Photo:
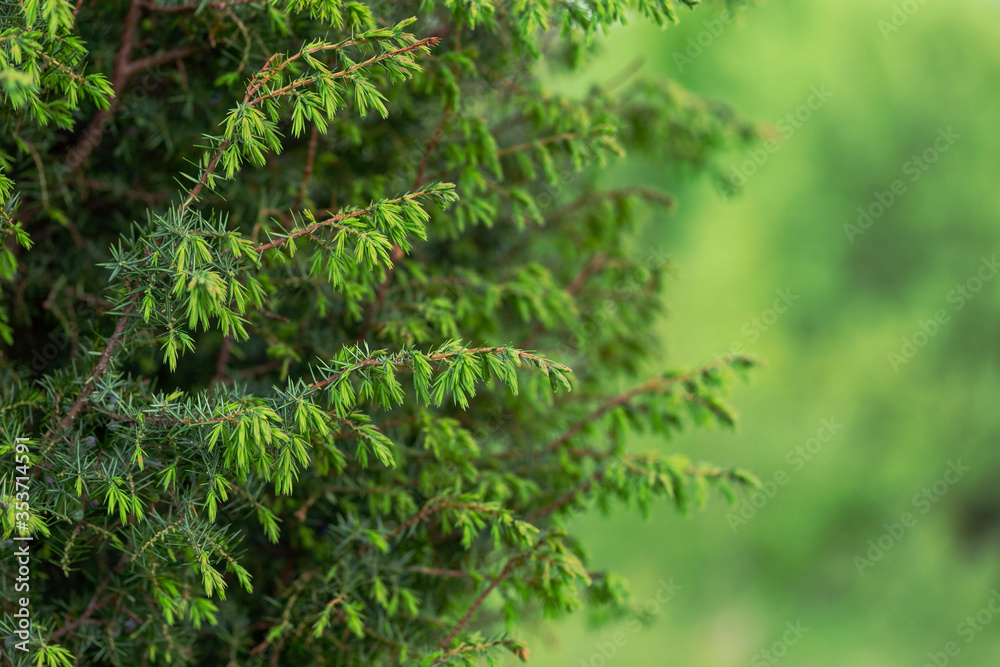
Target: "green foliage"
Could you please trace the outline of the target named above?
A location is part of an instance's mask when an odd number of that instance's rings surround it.
[[[671,197],[648,189],[597,190],[595,168],[632,149],[711,173],[716,153],[754,138],[757,130],[726,107],[629,74],[576,100],[547,93],[536,73],[541,63],[577,65],[597,35],[636,12],[662,25],[677,19],[674,2],[493,3],[207,2],[174,5],[144,0],[102,3],[25,2],[3,8],[2,77],[0,328],[2,530],[34,535],[32,658],[3,649],[15,664],[272,664],[303,659],[318,664],[471,664],[505,650],[527,660],[528,649],[513,637],[527,620],[572,611],[584,601],[619,610],[628,604],[613,575],[591,571],[567,521],[588,504],[624,503],[643,512],[659,497],[686,511],[705,503],[712,487],[728,498],[754,478],[673,453],[625,451],[625,434],[643,429],[669,439],[689,425],[736,424],[723,398],[731,376],[755,365],[748,357],[725,357],[690,371],[668,371],[635,385],[634,376],[655,356],[652,334],[668,262],[636,253],[633,235],[644,213],[673,204]],[[13,439],[29,437],[32,497],[26,526],[17,525]],[[0,573],[12,579],[16,567],[5,558]]]

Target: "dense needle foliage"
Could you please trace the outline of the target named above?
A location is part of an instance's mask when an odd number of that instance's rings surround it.
[[[608,618],[632,611],[619,579],[590,565],[567,520],[588,505],[620,502],[643,511],[659,496],[687,511],[716,488],[726,496],[754,481],[745,473],[693,461],[666,443],[657,452],[629,453],[624,435],[638,429],[669,436],[691,424],[734,424],[722,396],[729,378],[754,362],[733,355],[684,371],[665,367],[652,335],[668,261],[638,243],[638,224],[672,206],[670,196],[642,187],[598,189],[600,167],[628,151],[646,152],[672,165],[672,173],[715,172],[717,152],[753,139],[757,130],[726,107],[622,67],[621,75],[575,99],[547,92],[541,78],[590,59],[594,38],[628,17],[669,24],[680,10],[672,0],[399,1],[241,0],[172,4],[164,0],[16,0],[0,8],[0,239],[0,483],[4,584],[3,659],[15,664],[78,665],[470,664],[510,652],[527,661],[524,623],[588,605]],[[30,652],[16,648],[14,540],[32,535]],[[27,475],[31,492],[26,516],[15,478]],[[19,466],[14,439],[27,437],[27,455]]]

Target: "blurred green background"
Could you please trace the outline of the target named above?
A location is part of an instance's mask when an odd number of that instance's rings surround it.
[[[604,518],[595,512],[578,521],[595,566],[626,575],[636,602],[654,607],[661,580],[680,587],[651,626],[641,630],[626,622],[593,629],[582,615],[534,630],[532,664],[544,666],[767,665],[883,667],[1000,664],[1000,612],[1000,585],[1000,375],[999,370],[1000,282],[982,262],[1000,252],[1000,3],[984,0],[770,2],[748,8],[719,32],[719,6],[708,4],[683,16],[681,26],[664,31],[637,24],[614,33],[586,76],[603,82],[639,55],[646,71],[667,75],[698,94],[730,102],[748,116],[775,124],[789,113],[810,117],[766,155],[737,196],[726,199],[707,178],[684,182],[659,165],[630,162],[615,167],[607,185],[642,182],[676,192],[680,208],[652,225],[647,242],[666,247],[679,270],[666,295],[671,315],[662,324],[665,358],[655,369],[696,364],[739,344],[768,363],[732,396],[743,417],[738,432],[695,432],[669,443],[636,440],[633,449],[679,450],[719,464],[744,466],[778,489],[737,521],[721,498],[688,519],[662,504],[647,522],[621,509]],[[859,206],[878,214],[879,192],[886,209],[851,239],[844,225],[857,225]],[[807,113],[802,110],[814,87],[825,87],[831,97]],[[796,299],[783,313],[768,312],[783,289]],[[843,426],[832,436],[821,428],[823,418]],[[739,167],[753,156],[730,155],[726,164]],[[935,139],[950,128],[957,136],[950,145]],[[949,472],[949,462],[968,468],[961,476]],[[812,444],[809,461],[794,452]],[[787,622],[809,630],[788,633]]]

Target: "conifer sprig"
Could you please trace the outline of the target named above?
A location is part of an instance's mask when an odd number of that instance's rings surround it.
[[[636,13],[666,25],[690,2],[658,1],[490,3],[425,0],[417,5],[313,0],[108,3],[28,0],[0,7],[0,487],[0,534],[30,534],[43,555],[33,581],[32,654],[16,665],[263,665],[325,660],[337,665],[472,665],[507,652],[527,661],[523,625],[588,604],[623,613],[628,598],[619,578],[592,571],[567,528],[576,512],[620,504],[643,513],[659,500],[686,512],[756,484],[749,473],[691,459],[678,436],[689,426],[735,426],[735,413],[725,400],[729,376],[754,364],[741,356],[644,379],[670,263],[665,251],[635,247],[640,221],[670,209],[672,196],[643,186],[601,190],[597,171],[624,152],[639,153],[680,168],[717,174],[720,153],[753,140],[758,130],[729,108],[629,70],[580,96],[553,95],[537,75],[541,57],[573,67],[589,54],[594,37]],[[629,433],[662,435],[654,452],[630,452]],[[31,508],[18,510],[17,478],[29,476]],[[28,437],[27,464],[15,462],[15,437]],[[19,572],[0,558],[0,576],[10,585]]]
[[[281,144],[275,123],[281,112],[277,99],[295,96],[292,111],[292,132],[295,137],[301,135],[306,120],[312,121],[322,130],[328,126],[339,109],[345,105],[346,88],[336,80],[346,78],[353,84],[355,102],[363,116],[369,108],[376,108],[384,118],[388,113],[382,101],[383,97],[363,73],[366,68],[380,63],[393,82],[405,80],[420,70],[410,53],[425,54],[440,38],[432,37],[419,40],[402,30],[416,20],[412,17],[389,28],[372,29],[352,38],[333,43],[317,40],[305,46],[296,54],[287,58],[280,54],[273,54],[252,78],[241,103],[227,115],[224,137],[205,136],[215,149],[203,156],[200,174],[180,205],[182,213],[195,202],[204,188],[214,189],[217,168],[221,166],[228,181],[246,160],[261,167],[265,162],[265,150],[280,152]],[[340,53],[340,59],[345,68],[332,72],[314,56],[326,52],[339,53],[349,48],[378,45],[382,51],[358,63]],[[285,70],[295,71],[300,60],[306,62],[315,73],[298,76],[282,86]],[[298,89],[316,87],[312,94],[299,94]]]

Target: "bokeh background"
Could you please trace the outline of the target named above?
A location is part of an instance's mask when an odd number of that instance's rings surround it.
[[[685,179],[661,165],[630,161],[612,167],[607,184],[646,183],[677,193],[680,208],[651,225],[646,242],[666,248],[678,270],[668,290],[669,316],[662,322],[663,360],[652,370],[696,364],[740,344],[768,364],[732,396],[743,417],[737,432],[695,432],[668,443],[636,439],[633,449],[680,450],[706,460],[748,468],[778,489],[736,519],[721,498],[687,519],[664,504],[645,522],[622,509],[604,517],[594,512],[577,522],[595,564],[626,575],[637,604],[661,609],[656,622],[641,631],[627,621],[596,629],[581,615],[533,630],[533,665],[571,667],[792,665],[809,667],[980,666],[1000,664],[1000,371],[1000,278],[990,264],[1000,253],[1000,6],[991,0],[768,2],[742,10],[738,20],[718,31],[719,6],[707,3],[665,32],[637,23],[612,34],[584,78],[603,81],[640,56],[646,71],[668,75],[695,93],[732,103],[748,116],[773,124],[802,108],[815,86],[831,93],[792,133],[775,130],[781,141],[733,197],[723,197],[709,178]],[[795,297],[784,313],[770,312],[780,291]],[[668,602],[655,602],[661,582],[677,587]],[[878,215],[855,235],[860,207]],[[731,154],[725,163],[738,168],[752,156]],[[823,432],[823,419],[838,425]]]

